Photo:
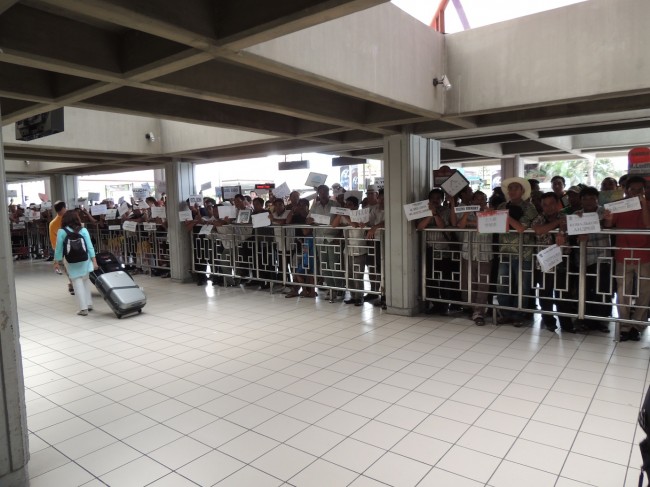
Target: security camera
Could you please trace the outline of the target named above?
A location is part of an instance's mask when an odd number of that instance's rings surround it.
[[[155,137],[153,133],[151,132],[145,134],[145,138],[150,142],[154,142],[155,141]]]
[[[443,75],[439,78],[434,78],[433,81],[433,85],[435,86],[442,85],[445,90],[449,90],[453,87],[451,83],[446,75]]]

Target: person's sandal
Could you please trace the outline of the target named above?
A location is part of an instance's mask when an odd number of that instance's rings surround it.
[[[285,298],[291,298],[298,297],[299,295],[299,294],[294,292],[290,292],[285,295]]]
[[[71,295],[75,295],[75,292],[72,284],[69,284],[68,286],[68,290]]]
[[[474,320],[475,325],[480,326],[484,326],[485,324],[484,318],[482,317],[476,317]]]

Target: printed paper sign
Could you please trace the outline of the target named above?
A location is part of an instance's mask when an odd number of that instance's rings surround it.
[[[203,203],[203,196],[201,195],[190,195],[189,198],[189,202],[190,206],[193,206],[198,204],[200,207]]]
[[[384,189],[384,178],[382,177],[376,177],[374,183],[378,191],[379,190]]]
[[[370,218],[370,208],[361,209],[350,211],[350,221],[357,223],[367,223]]]
[[[124,231],[135,232],[137,231],[137,222],[127,220],[123,222],[122,227]]]
[[[124,215],[129,212],[129,207],[127,203],[122,203],[119,208],[119,211],[120,215]]]
[[[509,212],[508,210],[493,210],[477,213],[478,221],[478,233],[507,233],[508,229],[507,224],[507,220]]]
[[[17,196],[17,190],[7,190],[7,197],[12,198],[18,197]]]
[[[201,191],[203,191],[207,190],[211,188],[211,182],[206,182],[201,185]]]
[[[119,225],[109,225],[108,228],[111,231],[117,231],[121,230],[121,226]]]
[[[469,184],[468,180],[459,172],[457,171],[446,180],[441,186],[443,190],[447,193],[452,196],[456,195]]]
[[[455,212],[456,214],[472,212],[476,212],[480,211],[480,206],[476,205],[472,205],[468,206],[459,206],[455,208]]]
[[[347,208],[339,207],[331,207],[330,212],[331,214],[338,215],[349,215],[351,210]]]
[[[562,250],[559,246],[554,244],[544,249],[537,254],[537,258],[541,268],[543,272],[548,272],[558,265],[562,262]]]
[[[91,215],[95,216],[96,215],[105,215],[107,212],[107,207],[104,203],[103,205],[95,205],[90,207],[91,211]]]
[[[330,223],[330,216],[326,215],[314,214],[310,213],[307,218],[312,218],[316,224],[323,225],[329,225]]]
[[[152,218],[157,218],[166,219],[166,208],[164,207],[157,207],[153,206],[155,207],[151,207],[151,214]]]
[[[132,192],[134,199],[138,200],[139,199],[144,199],[148,197],[149,195],[149,189],[145,188],[137,188],[133,187]]]
[[[271,222],[270,217],[269,219],[269,214],[265,212],[261,213],[252,215],[252,220],[253,228],[258,228],[263,227],[270,226]]]
[[[308,187],[314,187],[316,188],[321,185],[324,184],[327,179],[327,174],[323,174],[314,172],[310,172],[306,181],[305,184]]]
[[[414,203],[408,204],[403,206],[407,221],[410,221],[426,217],[431,217],[432,213],[429,207],[429,200],[425,200]]]
[[[285,182],[273,189],[273,194],[276,198],[283,199],[289,197],[291,191],[289,187],[286,182]]]
[[[240,210],[238,213],[236,223],[241,224],[248,224],[251,222],[251,218],[252,212],[249,208],[245,210]]]
[[[598,213],[596,212],[591,212],[589,213],[585,213],[581,216],[577,215],[567,215],[567,233],[570,235],[577,235],[593,233],[599,233],[601,229]]]
[[[100,201],[100,193],[92,192],[93,193],[88,193],[88,200],[91,201],[96,202]]]
[[[625,199],[618,201],[604,204],[604,208],[612,213],[622,213],[631,211],[640,210],[641,206],[640,201],[638,197],[631,198]]]
[[[14,223],[13,222],[12,227],[14,230],[18,230],[25,229],[25,224],[24,222],[22,223]]]
[[[181,210],[183,211],[179,211],[179,219],[181,222],[186,221],[192,221],[193,219],[191,210]]]
[[[157,224],[156,223],[152,223],[146,222],[148,223],[143,223],[143,227],[145,231],[156,231],[157,228]]]
[[[117,209],[113,208],[115,209],[107,209],[105,214],[107,220],[111,220],[116,219],[117,215]]]
[[[213,228],[213,225],[203,225],[200,229],[199,234],[202,235],[208,235],[212,232]]]
[[[223,197],[225,200],[229,200],[234,198],[235,196],[241,192],[241,190],[240,186],[224,186],[223,189]]]
[[[237,215],[237,211],[236,207],[232,206],[221,206],[216,208],[218,211],[219,218],[223,219],[227,218],[232,219],[236,219]]]
[[[136,208],[143,210],[149,209],[149,205],[145,202],[147,201],[142,200],[137,203]]]

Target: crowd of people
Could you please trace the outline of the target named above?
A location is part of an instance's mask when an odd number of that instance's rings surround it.
[[[552,177],[552,191],[540,192],[538,181],[515,177],[504,180],[501,188],[496,188],[490,197],[480,191],[475,192],[468,186],[454,197],[450,197],[440,188],[434,188],[429,195],[429,208],[432,214],[418,221],[418,229],[436,228],[440,231],[427,233],[427,283],[440,282],[440,275],[444,284],[430,285],[427,296],[431,301],[430,313],[449,314],[449,301],[467,301],[467,268],[471,267],[472,283],[471,290],[472,318],[479,327],[485,323],[488,299],[495,294],[500,308],[498,323],[520,326],[531,320],[536,298],[543,312],[542,323],[547,329],[574,332],[584,330],[609,331],[606,320],[591,319],[575,320],[561,313],[577,314],[581,241],[585,252],[585,314],[594,317],[613,317],[615,307],[620,318],[647,322],[650,299],[650,234],[641,230],[650,229],[650,188],[643,177],[625,175],[619,182],[612,178],[604,178],[600,189],[583,185],[572,186],[565,190],[565,179],[561,176]],[[595,212],[602,227],[637,231],[614,236],[604,232],[575,235],[567,235],[567,215],[582,215]],[[507,210],[507,233],[471,233],[448,231],[477,227],[477,214],[490,210]],[[622,188],[625,198],[640,198],[640,209],[613,214],[605,209],[599,197]],[[533,255],[552,245],[559,245],[563,254],[562,262],[549,272],[542,272]],[[639,340],[639,330],[633,326],[622,325],[621,340]],[[478,211],[456,213],[457,207],[479,206]],[[451,258],[455,251],[460,254],[460,263]],[[453,283],[458,272],[461,277],[460,283]]]

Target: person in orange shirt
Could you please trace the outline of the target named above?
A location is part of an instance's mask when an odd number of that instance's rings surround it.
[[[53,207],[56,215],[50,223],[49,226],[49,236],[53,252],[56,250],[57,234],[61,228],[62,216],[66,213],[67,209],[66,203],[62,201],[55,202]],[[72,296],[75,294],[73,286],[64,265],[64,271],[68,279],[68,290]],[[60,273],[58,264],[55,261],[55,271]]]

